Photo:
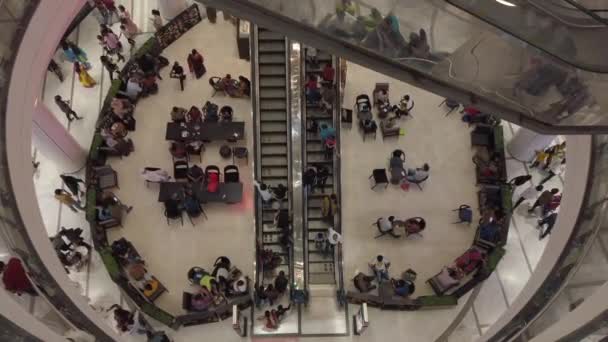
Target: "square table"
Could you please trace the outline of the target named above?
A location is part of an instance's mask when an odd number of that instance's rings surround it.
[[[245,122],[213,122],[181,123],[169,122],[167,123],[166,136],[166,140],[179,141],[185,142],[190,141],[208,141],[231,140],[240,140],[244,139],[245,127]]]
[[[185,198],[185,186],[191,186],[195,197],[202,203],[216,202],[232,204],[241,202],[243,191],[243,183],[220,183],[217,192],[212,193],[207,191],[203,183],[199,182],[190,183],[180,182],[161,182],[160,187],[158,202],[164,202],[172,198],[175,193],[179,201],[183,201]]]

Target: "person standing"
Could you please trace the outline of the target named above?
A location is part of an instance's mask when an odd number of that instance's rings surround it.
[[[64,190],[60,189],[56,189],[54,193],[54,197],[61,203],[67,206],[74,212],[78,212],[78,210],[84,210],[84,208],[80,203],[80,202],[72,197],[69,193]]]
[[[81,179],[68,175],[62,174],[64,175],[60,175],[60,177],[65,185],[69,189],[72,194],[78,198],[81,198],[79,197],[85,193],[80,189],[79,183],[80,184],[81,182],[84,186],[85,182]]]
[[[158,31],[164,26],[163,21],[161,16],[160,11],[156,10],[152,10],[151,12],[152,14],[152,18],[149,19],[152,21],[152,24],[155,29],[155,31]]]
[[[83,66],[78,62],[74,62],[74,72],[78,75],[80,83],[86,88],[91,88],[95,86],[96,85],[96,81],[91,77]]]
[[[530,214],[534,211],[536,207],[540,206],[543,210],[543,214],[544,214],[547,206],[548,205],[552,202],[554,195],[556,195],[559,191],[559,189],[555,188],[552,189],[543,191],[533,205],[528,211]]]
[[[56,95],[54,98],[56,104],[59,108],[66,116],[69,122],[71,122],[75,119],[77,120],[81,120],[82,118],[77,115],[75,111],[71,108],[70,103],[69,101],[65,100],[64,101],[60,95]]]
[[[51,59],[47,68],[47,70],[54,73],[60,81],[62,84],[64,80],[64,77],[61,69],[57,63],[52,59]]]
[[[326,256],[331,255],[334,250],[335,246],[340,243],[342,243],[342,238],[341,234],[340,234],[331,227],[329,228],[328,229],[327,238],[327,242],[325,246],[324,253]]]
[[[119,38],[122,36],[126,38],[132,49],[134,48],[136,43],[134,39],[136,33],[132,33],[125,24],[125,20],[121,18],[121,25],[119,26],[121,31],[121,35]]]
[[[27,276],[26,272],[21,262],[18,258],[12,257],[7,264],[0,262],[0,273],[2,273],[2,279],[6,290],[12,293],[14,293],[20,296],[24,292],[34,296],[38,295],[32,284]]]
[[[543,240],[546,236],[550,234],[556,222],[557,216],[558,214],[554,212],[546,216],[542,219],[538,221],[539,230],[540,230],[539,240]],[[543,231],[543,225],[547,225],[546,229]]]
[[[118,66],[114,63],[112,61],[108,56],[102,55],[100,58],[101,62],[106,70],[108,71],[109,75],[111,81],[114,81],[114,73],[119,71],[118,70]]]
[[[91,64],[89,62],[88,57],[84,50],[83,50],[78,46],[74,43],[70,42],[68,44],[71,50],[72,50],[76,57],[76,61],[80,62],[84,67],[87,70],[91,68]]]
[[[126,61],[125,57],[121,54],[122,50],[122,45],[118,36],[114,32],[109,29],[103,29],[101,33],[103,39],[103,43],[109,54],[114,55],[114,54],[118,57],[118,61]]]
[[[135,23],[133,21],[130,13],[126,9],[123,5],[119,5],[118,8],[118,15],[120,19],[121,24],[125,25],[126,29],[134,35],[138,33],[139,33],[139,29]]]
[[[184,81],[186,77],[184,73],[184,69],[178,64],[177,60],[174,64],[170,73],[170,77],[173,78],[179,79],[181,90],[184,91]]]
[[[541,180],[540,184],[542,185],[554,177],[554,176],[563,174],[565,172],[566,166],[566,159],[564,158],[563,157],[562,161],[557,164],[554,164],[554,163],[547,168],[548,172],[547,176]]]
[[[203,56],[194,49],[193,49],[188,56],[187,60],[190,72],[192,74],[198,79],[199,79],[206,73],[206,69],[204,65],[204,60]]]
[[[519,198],[515,203],[512,208],[512,212],[513,211],[524,201],[533,199],[543,190],[543,186],[541,185],[536,186],[532,185],[529,187],[521,193]]]

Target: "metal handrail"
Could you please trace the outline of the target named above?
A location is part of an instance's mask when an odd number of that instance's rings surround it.
[[[582,28],[586,29],[599,28],[606,28],[607,24],[604,20],[600,21],[601,24],[591,25],[592,24],[587,25],[574,23],[567,20],[558,14],[555,13],[548,9],[547,7],[537,3],[533,0],[527,0],[529,4],[538,10],[553,18],[563,24],[570,27]],[[593,21],[598,21],[594,16],[598,17],[597,15],[583,11],[578,11],[586,14],[590,16]],[[559,6],[567,10],[576,11],[575,9],[563,7],[557,4],[554,6]]]

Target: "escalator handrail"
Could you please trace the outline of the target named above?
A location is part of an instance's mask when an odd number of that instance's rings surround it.
[[[602,21],[598,24],[593,25],[591,24],[579,24],[569,21],[565,18],[559,14],[555,13],[546,7],[536,2],[536,0],[527,0],[530,5],[547,15],[558,21],[566,26],[570,27],[579,28],[589,29],[598,28],[605,28],[608,24],[605,20]],[[589,13],[588,11],[580,11],[576,9],[568,8],[560,6],[566,10],[575,11],[584,13],[590,17],[590,19],[596,22],[599,21],[595,18],[600,17],[593,13]]]
[[[253,154],[255,157],[253,161],[254,179],[257,180],[261,177],[261,141],[260,137],[261,132],[259,95],[260,91],[259,86],[259,58],[258,25],[250,25],[251,49],[251,64],[252,80],[254,80],[251,97],[253,117],[253,129],[255,136],[259,138],[254,140],[254,150]],[[260,278],[263,274],[262,264],[259,260],[259,246],[263,248],[262,244],[263,224],[263,215],[261,214],[262,206],[261,199],[257,190],[254,187],[254,228],[255,232],[253,270],[254,273],[252,278],[257,286],[262,283]]]

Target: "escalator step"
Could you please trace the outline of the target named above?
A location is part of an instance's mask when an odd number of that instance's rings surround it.
[[[286,92],[284,88],[265,88],[264,91],[264,98],[269,99],[269,98],[286,99]]]
[[[267,86],[271,88],[276,87],[282,88],[284,89],[286,85],[286,81],[285,77],[272,76],[268,76],[260,75],[259,86],[260,84],[260,96],[262,99],[264,95],[263,92]]]
[[[258,39],[261,40],[279,40],[284,41],[285,37],[282,34],[270,31],[264,30],[260,30],[258,33]]]
[[[284,66],[286,61],[285,54],[283,53],[275,53],[277,52],[265,53],[259,50],[258,60],[259,58],[259,64],[262,65],[275,64]]]
[[[284,99],[267,99],[262,97],[261,99],[260,97],[260,110],[275,110],[286,111],[287,104]]]
[[[258,50],[261,52],[284,52],[286,47],[284,41],[274,41],[270,40],[272,41],[259,41],[258,46]]]
[[[260,114],[260,118],[262,122],[269,121],[279,121],[286,122],[287,120],[287,116],[286,111],[271,110],[269,111],[261,111]]]
[[[286,71],[284,65],[262,65],[259,67],[259,71],[260,75],[270,75],[283,76],[283,78],[286,74]]]

